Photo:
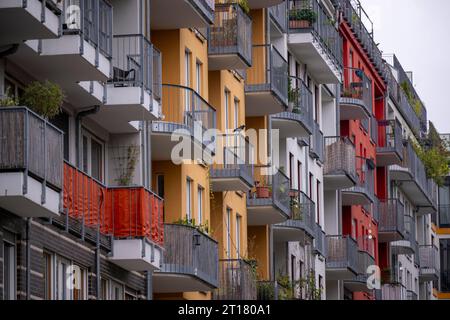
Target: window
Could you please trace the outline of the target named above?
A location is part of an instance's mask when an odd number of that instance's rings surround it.
[[[83,130],[82,145],[82,168],[84,172],[91,176],[95,179],[101,182],[103,181],[103,177],[104,165],[103,167],[104,159],[104,145],[101,141],[85,130]]]
[[[322,292],[323,286],[323,279],[322,275],[319,275],[318,280],[318,289],[322,290],[319,292]],[[322,296],[322,293],[321,294]]]
[[[73,300],[86,300],[87,298],[87,271],[79,266],[75,265],[72,266],[73,281],[73,285],[72,294]]]
[[[197,61],[196,64],[196,92],[199,94],[201,94],[202,84],[202,63],[199,61]]]
[[[320,121],[320,90],[319,86],[316,85],[314,86],[315,90],[315,119],[318,124]]]
[[[294,174],[294,155],[291,153],[289,153],[289,175],[291,187],[291,189],[295,189]]]
[[[44,296],[45,300],[50,300],[54,299],[54,256],[50,253],[46,252],[45,251],[43,255],[44,265],[44,282],[45,286],[44,291]]]
[[[197,214],[198,224],[202,224],[203,220],[203,200],[204,188],[200,186],[198,186],[198,210]]]
[[[304,262],[300,260],[299,261],[299,275],[301,279],[304,275]]]
[[[227,213],[226,217],[227,221],[226,223],[227,237],[227,256],[230,260],[231,256],[231,209],[229,208],[227,208]]]
[[[5,96],[7,94],[15,99],[20,99],[23,95],[24,90],[22,84],[12,78],[8,76],[5,76],[4,85],[5,90],[4,92]]]
[[[237,253],[236,258],[239,259],[241,255],[240,256],[241,248],[241,221],[242,217],[238,214],[236,216],[236,255]]]
[[[313,174],[311,173],[309,173],[309,195],[310,199],[313,199]]]
[[[295,255],[291,255],[291,267],[290,265],[291,273],[291,281],[293,284],[296,280],[295,270],[296,264],[296,259]]]
[[[186,48],[185,55],[185,82],[185,86],[189,88],[191,85],[191,80],[190,82],[191,76],[191,67],[190,63],[191,59],[191,52],[187,49]],[[186,94],[185,97],[185,111],[190,111],[190,102],[191,100],[189,94]]]
[[[357,231],[356,232],[357,228],[357,221],[356,219],[352,219],[351,228],[351,237],[354,239],[358,238],[357,237],[357,233],[356,235]]]
[[[69,136],[70,132],[69,128],[69,115],[63,111],[59,114],[54,117],[50,120],[53,125],[54,125],[62,131],[63,131],[64,135],[63,140],[64,138],[64,159],[69,162],[69,140],[70,142]]]
[[[320,216],[321,196],[320,198],[321,192],[321,182],[318,180],[317,179],[316,186],[316,198],[317,216],[317,224],[321,225],[320,224],[321,222],[320,220]]]
[[[226,89],[224,93],[224,130],[226,133],[229,125],[229,108],[230,92]]]
[[[75,264],[68,260],[61,257],[57,257],[56,268],[56,282],[55,286],[56,292],[56,298],[59,300],[87,300],[87,270],[84,268]]]
[[[234,102],[234,128],[232,129],[235,129],[239,127],[239,104],[240,104],[238,99],[235,99]]]
[[[164,175],[160,174],[158,174],[157,177],[157,193],[159,197],[164,198]]]
[[[110,300],[124,300],[124,287],[123,285],[111,280],[110,281]]]
[[[187,178],[186,183],[186,216],[187,220],[191,221],[192,217],[192,198],[191,200],[192,194],[192,180],[189,178]]]
[[[16,300],[16,276],[17,262],[16,257],[15,236],[12,234],[6,234],[3,245],[3,277],[4,281],[3,294],[4,300]]]
[[[302,165],[300,161],[298,161],[297,164],[297,187],[300,192],[301,190],[302,183],[301,179]]]

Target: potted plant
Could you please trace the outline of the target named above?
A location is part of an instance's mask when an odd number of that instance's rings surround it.
[[[290,28],[295,29],[310,28],[317,20],[317,14],[312,9],[308,8],[302,8],[304,9],[300,9],[292,10],[289,15],[289,20]]]
[[[258,182],[256,188],[256,197],[262,199],[266,199],[270,197],[270,187],[264,182]]]
[[[49,81],[42,82],[35,81],[25,88],[23,96],[21,99],[21,103],[45,118],[50,119],[56,116],[60,113],[64,97],[63,93],[60,87],[56,84]]]
[[[12,95],[10,93],[10,89],[9,86],[6,90],[4,95],[2,96],[0,96],[0,107],[6,107],[17,106],[19,105],[19,101]]]

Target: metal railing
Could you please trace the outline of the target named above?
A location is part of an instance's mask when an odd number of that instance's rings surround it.
[[[445,205],[441,204],[440,206],[439,204],[438,214],[438,218],[437,225],[441,228],[450,228],[450,205]]]
[[[156,100],[160,100],[161,84],[161,54],[150,42],[144,35],[115,35],[113,39],[112,61],[113,65],[113,77],[110,82],[117,87],[139,87],[151,94],[155,91]],[[156,76],[159,78],[154,78]]]
[[[378,229],[379,233],[399,233],[403,238],[405,233],[405,222],[404,220],[405,216],[404,205],[397,199],[388,199],[386,200],[380,200],[378,208],[379,208],[379,224]]]
[[[216,110],[204,99],[195,91],[191,88],[179,85],[169,84],[162,84],[162,109],[164,116],[164,121],[153,121],[152,126],[152,130],[160,132],[166,132],[170,133],[178,129],[188,129],[193,136],[196,124],[204,131],[216,128]]]
[[[252,67],[247,70],[245,92],[254,92],[269,91],[273,92],[282,103],[287,106],[288,104],[288,65],[285,59],[273,45],[269,44],[265,44],[261,45],[253,45],[252,52]]]
[[[378,121],[375,116],[372,116],[370,119],[370,136],[373,143],[377,144],[378,140]]]
[[[98,56],[98,50],[108,58],[112,56],[113,13],[113,8],[106,0],[64,0],[63,9],[63,17],[76,17],[73,19],[67,19],[63,24],[63,31],[65,34],[78,33],[82,35],[91,45],[98,49],[96,53]]]
[[[256,275],[251,265],[246,261],[239,259],[231,260],[219,260],[219,288],[213,292],[213,300],[256,300],[257,293],[256,284]]]
[[[336,24],[332,18],[327,13],[322,3],[316,0],[289,0],[288,10],[289,22],[289,33],[304,32],[312,32],[314,36],[321,45],[324,50],[338,69],[341,69],[343,64],[343,40],[337,29]],[[315,13],[316,17],[315,21],[307,21],[302,19],[302,15],[311,13],[311,12]]]
[[[419,261],[420,269],[421,273],[425,271],[433,271],[437,276],[440,272],[440,258],[439,251],[438,247],[437,247],[433,245],[421,245],[420,244],[418,253],[419,257]]]
[[[342,174],[350,176],[354,180],[356,181],[356,161],[355,148],[353,144],[348,137],[337,136],[335,137],[325,137],[325,152],[324,175],[338,175]]]
[[[215,17],[214,26],[208,27],[208,55],[219,55],[238,54],[249,67],[252,63],[252,20],[242,9],[240,5],[236,3],[232,3],[228,4],[217,4],[215,10]]]
[[[312,144],[310,147],[310,153],[312,157],[323,163],[324,161],[324,136],[322,132],[318,123],[314,122],[313,127],[313,133],[311,137]]]
[[[254,165],[252,162],[253,146],[246,137],[239,133],[234,133],[232,134],[226,134],[218,136],[216,156],[219,155],[223,156],[218,158],[219,162],[215,164],[211,169],[211,178],[233,177],[242,176],[250,185],[254,184],[253,180],[254,176]]]
[[[360,104],[365,110],[368,115],[372,115],[373,111],[372,81],[368,77],[361,69],[345,67],[343,71],[344,76],[344,80],[342,85],[341,94],[341,101],[351,102]]]
[[[0,107],[0,171],[24,171],[23,191],[26,195],[28,186],[28,175],[31,175],[41,181],[43,188],[48,184],[59,190],[63,189],[63,133],[57,128],[46,120],[29,109],[25,107]]]
[[[405,232],[404,235],[404,239],[410,242],[414,250],[414,245],[416,241],[416,225],[415,216],[405,215],[404,218],[405,227],[404,228]]]
[[[342,12],[343,16],[372,62],[375,67],[382,78],[385,78],[382,54],[373,38],[373,31],[369,32],[363,22],[363,15],[366,15],[361,5],[358,0],[332,0],[335,6]]]
[[[291,113],[299,117],[299,119],[303,124],[308,131],[312,133],[313,131],[314,118],[313,117],[313,96],[311,91],[306,85],[302,79],[293,76],[289,76],[288,81],[288,112],[284,112],[278,115],[281,117],[290,117],[287,113]]]
[[[269,7],[269,12],[270,16],[272,19],[277,25],[284,34],[287,30],[287,3],[286,1],[282,1],[281,3],[275,6]]]
[[[388,283],[390,284],[386,284],[382,285],[381,292],[380,297],[381,295],[381,300],[405,300],[406,298],[406,288],[403,284],[399,283]]]
[[[345,191],[365,194],[371,202],[375,202],[374,185],[374,170],[371,168],[369,168],[368,162],[372,160],[360,156],[356,156],[356,185],[350,188],[343,190]]]
[[[400,122],[397,120],[383,120],[378,122],[378,144],[377,153],[396,152],[401,158],[403,154],[403,145],[402,128]]]
[[[354,272],[357,273],[359,269],[358,266],[358,252],[357,243],[354,239],[349,236],[336,235],[336,236],[326,236],[327,246],[327,254],[326,267],[329,269],[350,269]]]
[[[315,229],[316,233],[314,241],[314,247],[313,249],[316,254],[320,254],[321,256],[326,258],[327,254],[326,249],[327,249],[326,242],[326,234],[325,232],[320,225],[316,223],[315,225]]]
[[[197,228],[187,225],[165,224],[164,229],[164,255],[163,264],[160,272],[167,273],[183,274],[196,277],[214,287],[218,287],[219,283],[219,270],[218,243],[207,235],[201,232]]]
[[[414,301],[418,300],[418,294],[411,290],[406,290],[406,300]]]
[[[369,253],[365,251],[358,251],[358,268],[357,281],[361,282],[366,283],[369,276],[368,269],[371,266],[375,265],[375,260],[373,256]]]
[[[206,18],[206,22],[207,21],[212,23],[214,21],[215,1],[216,0],[188,0],[192,5],[193,7],[198,9],[202,16]]]
[[[260,181],[255,181],[256,191],[251,191],[247,199],[247,206],[261,206],[274,205],[277,207],[287,215],[289,216],[291,211],[290,206],[291,203],[289,194],[290,186],[290,179],[282,172],[278,170],[274,175],[270,175],[264,176],[264,180]]]
[[[299,228],[303,230],[309,234],[312,239],[315,235],[315,204],[304,192],[296,190],[290,190],[291,206],[290,204],[291,212],[291,217],[286,221],[282,223],[278,224],[278,226],[285,227],[290,227]]]

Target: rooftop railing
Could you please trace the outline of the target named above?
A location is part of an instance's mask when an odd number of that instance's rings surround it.
[[[219,287],[213,294],[213,300],[256,300],[256,276],[252,267],[248,262],[240,259],[232,260],[219,260]]]
[[[288,8],[289,24],[289,33],[304,32],[312,32],[324,50],[338,69],[341,69],[343,64],[343,41],[332,18],[327,13],[322,3],[316,0],[289,0]],[[311,12],[315,13],[316,17],[314,22],[303,20],[302,17],[305,13],[308,14]]]
[[[356,163],[355,148],[353,144],[348,137],[342,137],[325,137],[325,152],[324,175],[330,175],[345,174],[351,177],[356,181]]]

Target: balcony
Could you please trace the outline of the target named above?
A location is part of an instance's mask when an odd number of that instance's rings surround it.
[[[352,237],[339,235],[337,236],[326,236],[327,247],[326,274],[328,280],[351,280],[355,278],[359,271],[358,264],[358,248],[357,243]]]
[[[411,301],[417,301],[418,299],[418,294],[411,290],[407,290],[406,293],[406,300]]]
[[[256,225],[258,226],[275,224],[285,222],[290,216],[290,199],[289,195],[290,185],[290,180],[285,174],[279,171],[272,175],[262,176],[263,180],[259,181],[255,181],[256,189],[252,190],[247,198],[248,225]]]
[[[159,269],[162,261],[164,237],[163,228],[163,200],[152,192],[143,187],[108,187],[68,163],[64,163],[64,181],[63,210],[66,220],[62,222],[69,232],[69,217],[82,222],[80,231],[83,240],[86,234],[85,227],[92,228],[105,235],[112,236],[111,253],[108,260],[128,271],[145,271]]]
[[[205,234],[193,227],[185,225],[165,224],[164,229],[164,258],[161,270],[153,274],[153,284],[154,292],[161,293],[191,292],[196,291],[211,291],[219,286],[219,269],[218,246],[217,242]]]
[[[378,135],[377,158],[377,164],[379,167],[383,167],[391,165],[400,165],[403,159],[403,145],[402,128],[400,122],[397,120],[385,120],[381,121],[378,121]]]
[[[272,7],[278,5],[285,0],[248,0],[249,7],[252,9],[258,9]]]
[[[357,183],[356,168],[356,161],[355,148],[352,142],[346,137],[325,137],[325,152],[324,175],[324,186],[325,190],[334,190],[345,189],[353,187]]]
[[[240,134],[230,134],[228,135],[223,135],[218,137],[218,150],[221,150],[216,154],[222,154],[223,158],[217,159],[216,163],[210,170],[210,176],[212,185],[212,189],[214,192],[237,191],[247,192],[254,187],[254,173],[253,164],[250,163],[250,160],[253,148],[248,139]]]
[[[436,211],[436,204],[434,199],[435,193],[432,182],[427,177],[425,166],[419,158],[410,142],[407,142],[403,152],[403,162],[399,165],[393,165],[389,167],[390,178],[391,180],[400,182],[400,187],[416,207],[418,207],[419,214],[424,214],[431,213]]]
[[[344,80],[341,91],[340,104],[340,120],[361,120],[371,118],[373,111],[373,105],[372,82],[362,70],[353,68],[344,68]]]
[[[327,257],[326,246],[327,245],[326,240],[326,234],[325,232],[320,225],[316,223],[315,226],[315,236],[313,250],[314,253],[321,256],[325,258]]]
[[[299,300],[303,300],[302,293],[303,295],[302,289],[292,285],[290,286],[286,286],[281,284],[276,281],[257,281],[257,301],[271,301],[284,300],[288,301],[289,300],[294,301]]]
[[[219,288],[214,291],[213,298],[215,300],[256,300],[256,281],[254,272],[251,265],[247,262],[239,259],[240,260],[219,260]]]
[[[51,218],[59,216],[60,208],[60,196],[63,180],[63,133],[47,121],[27,108],[23,107],[1,107],[0,112],[0,187],[1,191],[0,202],[1,207],[21,217],[46,217]]]
[[[450,205],[446,205],[443,204],[439,205],[438,216],[437,226],[440,228],[450,228]]]
[[[310,149],[309,153],[312,158],[322,163],[324,162],[324,136],[322,132],[318,123],[314,122],[313,129],[313,133],[311,138],[311,142]]]
[[[286,111],[288,104],[288,65],[286,60],[278,51],[275,47],[269,44],[263,45],[253,45],[252,52],[252,67],[247,70],[245,90],[246,96],[246,117],[252,117],[270,115]]]
[[[363,21],[370,21],[370,18],[366,14],[359,1],[349,0],[332,0],[335,6],[339,8],[342,12],[343,17],[366,53],[371,62],[378,72],[381,78],[385,78],[385,74],[383,66],[383,60],[381,52],[378,47],[373,38],[373,31],[369,32],[363,22]]]
[[[186,28],[206,28],[214,23],[214,18],[215,0],[174,0],[170,1],[164,0],[152,0],[150,6],[151,17],[150,18],[152,30],[170,30]]]
[[[405,214],[404,219],[404,238],[400,240],[395,241],[391,243],[391,253],[399,255],[408,255],[416,253],[415,249],[416,245],[416,226],[415,217],[410,216]]]
[[[419,247],[419,253],[418,251],[419,259],[420,272],[419,276],[421,281],[425,282],[438,280],[440,273],[440,260],[439,251],[437,247],[433,245],[423,245]]]
[[[112,48],[113,77],[108,83],[106,90],[106,101],[97,114],[91,116],[94,120],[111,133],[131,133],[136,132],[135,127],[129,123],[135,121],[151,121],[159,118],[161,113],[159,106],[160,95],[161,91],[160,85],[161,81],[161,53],[142,35],[121,35],[113,37]]]
[[[335,83],[340,83],[342,75],[342,55],[343,51],[342,46],[342,38],[337,30],[336,25],[328,14],[322,3],[316,0],[289,0],[288,8],[289,20],[288,45],[293,54],[297,56],[302,62],[309,66],[307,68],[317,82],[326,84]],[[305,12],[309,12],[313,11],[317,17],[316,21],[312,23],[301,19],[301,15]]]
[[[269,15],[273,23],[271,25],[271,34],[275,34],[277,33],[281,36],[285,33],[287,32],[287,5],[286,1],[282,1],[280,4],[272,6],[268,9]]]
[[[229,4],[216,4],[215,11],[215,17],[214,26],[208,27],[208,44],[209,70],[222,70],[233,69],[241,70],[250,67],[252,63],[252,20],[243,10],[239,4],[235,3]]]
[[[0,30],[8,30],[8,32],[4,32],[0,40],[0,45],[4,45],[21,43],[26,40],[43,39],[55,38],[60,35],[61,27],[61,9],[57,6],[53,0],[9,0],[0,2]]]
[[[356,185],[352,187],[342,190],[342,204],[346,206],[359,205],[367,205],[372,203],[375,201],[374,188],[374,175],[373,164],[371,160],[356,155]]]
[[[274,241],[281,242],[300,242],[306,244],[312,242],[316,235],[315,222],[315,204],[307,195],[300,191],[296,190],[290,190],[291,206],[291,211],[290,218],[286,221],[273,226],[273,233]]]
[[[381,288],[381,290],[376,290],[378,291],[377,296],[377,300],[395,300],[393,301],[402,300],[406,300],[407,296],[407,290],[405,286],[403,284],[399,283],[390,283],[388,284],[383,284]]]
[[[278,129],[280,138],[308,138],[313,132],[314,127],[313,110],[313,97],[311,92],[309,89],[301,79],[294,77],[289,77],[289,98],[288,111],[283,112],[276,114],[271,117],[272,129]]]
[[[375,265],[375,260],[372,255],[365,251],[358,251],[358,260],[357,258],[358,266],[358,273],[355,279],[348,281],[344,281],[345,288],[353,292],[361,292],[372,293],[374,289],[369,289],[368,284],[367,286],[367,281],[369,277],[368,268]]]
[[[178,85],[162,84],[162,99],[163,121],[152,121],[152,160],[172,160],[172,149],[180,142],[171,140],[172,134],[183,139],[189,139],[188,143],[191,147],[191,154],[187,154],[179,155],[184,159],[193,160],[193,155],[204,155],[215,152],[214,140],[216,138],[205,133],[208,129],[216,129],[216,110],[193,89]]]
[[[404,206],[399,200],[395,199],[389,199],[387,200],[380,200],[378,207],[379,215],[378,236],[380,242],[390,242],[404,239],[405,235],[405,224],[404,219],[405,215]]]

